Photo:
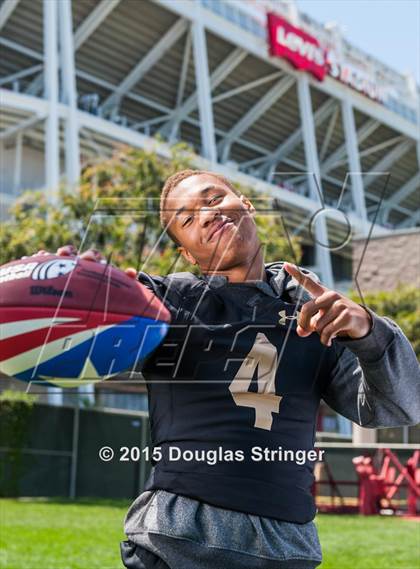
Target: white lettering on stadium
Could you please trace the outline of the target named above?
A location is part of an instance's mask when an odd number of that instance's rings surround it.
[[[371,77],[364,69],[347,60],[338,57],[334,47],[330,45],[328,47],[320,45],[316,37],[310,35],[303,30],[294,27],[281,17],[273,14],[268,14],[268,24],[270,32],[270,42],[275,55],[291,60],[296,67],[305,69],[322,81],[326,74],[372,99],[384,103],[388,95],[389,89],[378,84],[375,77]],[[296,61],[297,57],[301,57],[301,61]]]
[[[281,26],[277,26],[276,40],[281,45],[309,60],[321,66],[325,65],[325,58],[323,50],[312,42],[306,41],[301,37],[291,31],[287,33],[285,29]]]

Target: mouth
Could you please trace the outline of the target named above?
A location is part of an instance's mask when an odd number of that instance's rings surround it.
[[[227,218],[213,225],[209,233],[207,240],[207,242],[211,242],[215,236],[219,235],[224,229],[227,226],[233,226],[234,224],[233,220],[229,218]]]

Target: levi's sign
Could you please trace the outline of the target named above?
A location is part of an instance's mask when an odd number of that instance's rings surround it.
[[[270,49],[271,55],[283,57],[288,60],[298,69],[304,70],[312,74],[318,79],[322,81],[326,73],[326,59],[325,52],[316,39],[302,30],[292,25],[284,19],[277,15],[270,13],[268,15],[268,29]]]

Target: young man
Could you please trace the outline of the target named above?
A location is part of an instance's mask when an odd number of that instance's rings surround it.
[[[128,540],[121,544],[123,563],[130,569],[228,569],[315,568],[323,560],[314,520],[316,510],[311,492],[316,418],[321,397],[340,414],[368,428],[410,425],[420,421],[420,371],[414,352],[398,325],[321,284],[315,274],[285,262],[265,264],[254,220],[255,210],[251,202],[222,177],[210,172],[185,170],[168,179],[161,194],[161,221],[185,258],[200,267],[201,277],[186,272],[157,277],[130,269],[126,272],[152,289],[172,312],[172,325],[165,341],[145,363],[142,370],[147,383],[152,440],[155,448],[152,471],[144,491],[131,506],[124,523]],[[98,259],[93,252],[86,252],[84,258]]]

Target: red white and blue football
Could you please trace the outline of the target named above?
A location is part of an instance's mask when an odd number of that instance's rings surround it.
[[[7,263],[0,267],[0,371],[9,376],[27,381],[45,382],[49,384],[70,387],[103,380],[127,370],[138,369],[139,364],[164,340],[170,321],[170,313],[160,300],[146,287],[111,265],[82,260],[77,257],[63,257],[55,255],[39,255]]]

